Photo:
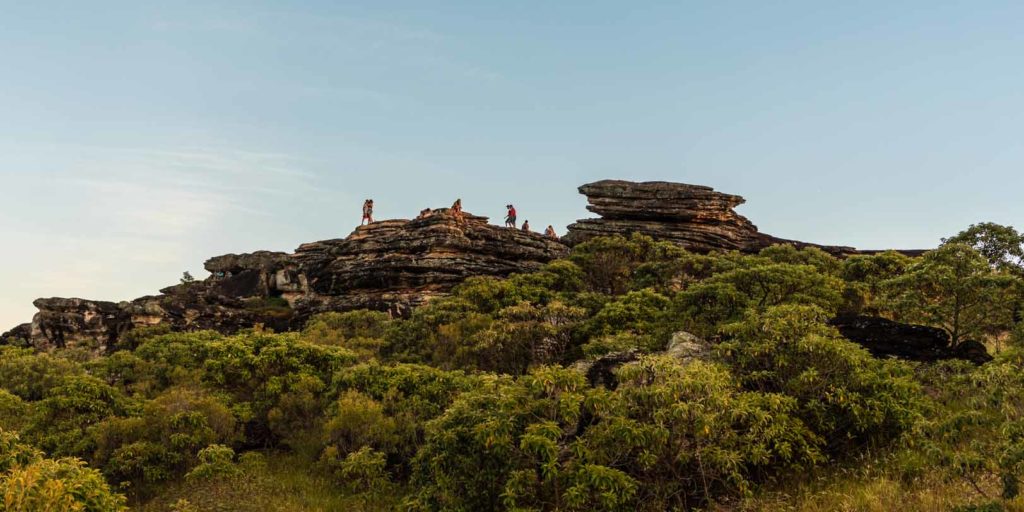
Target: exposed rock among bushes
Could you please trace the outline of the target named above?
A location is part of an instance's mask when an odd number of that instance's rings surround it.
[[[877,357],[895,356],[904,359],[920,361],[933,361],[956,358],[969,360],[978,364],[982,364],[993,359],[982,344],[974,341],[966,341],[955,347],[950,347],[950,337],[944,330],[926,326],[901,323],[878,317],[864,316],[847,316],[834,319],[832,323],[844,337],[863,346]]]
[[[629,350],[611,353],[589,360],[581,360],[572,367],[585,375],[589,384],[594,387],[601,386],[613,390],[617,388],[618,382],[615,371],[624,365],[637,361],[643,353],[635,348]],[[711,356],[711,347],[708,342],[694,335],[684,331],[675,333],[665,350],[656,354],[670,356],[682,362],[686,362],[694,360],[708,360]]]

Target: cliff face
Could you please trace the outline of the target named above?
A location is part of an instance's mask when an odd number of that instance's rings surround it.
[[[836,255],[854,254],[856,250],[850,247],[824,246],[783,239],[760,233],[754,224],[733,210],[746,201],[743,197],[718,192],[709,187],[665,182],[632,182],[616,180],[605,180],[580,186],[579,191],[588,198],[588,209],[602,218],[580,220],[570,226],[564,241],[572,245],[600,236],[640,233],[657,239],[676,243],[691,251],[706,252],[721,250],[737,250],[745,252],[755,252],[772,245],[785,243],[801,247],[814,246]]]
[[[359,227],[348,238],[303,244],[294,254],[267,252],[218,256],[204,263],[211,276],[204,280],[165,288],[157,295],[120,303],[58,298],[36,300],[38,311],[31,324],[25,324],[3,335],[0,340],[25,339],[39,348],[81,346],[100,351],[110,349],[125,332],[140,326],[167,325],[176,330],[212,329],[229,333],[261,323],[278,331],[299,328],[310,315],[320,312],[369,308],[403,315],[418,304],[449,291],[454,286],[471,276],[501,276],[534,270],[550,261],[567,255],[567,246],[539,234],[489,225],[486,218],[466,214],[461,222],[446,210],[438,210],[428,217],[414,220],[390,220]]]

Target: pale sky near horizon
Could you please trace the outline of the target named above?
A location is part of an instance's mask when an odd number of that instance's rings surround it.
[[[1024,142],[1024,3],[1015,1],[875,1],[469,2],[272,2],[0,1],[0,332],[32,318],[36,297],[71,296],[118,301],[155,293],[188,270],[200,277],[207,256],[264,249],[291,251],[302,242],[346,236],[358,222],[362,199],[373,196],[380,218],[404,218],[462,197],[467,210],[499,222],[508,201],[537,228],[552,223],[561,234],[572,220],[591,216],[575,187],[596,179],[667,180],[709,185],[748,198],[739,211],[773,236],[869,248],[925,248],[977,221],[1024,226]]]

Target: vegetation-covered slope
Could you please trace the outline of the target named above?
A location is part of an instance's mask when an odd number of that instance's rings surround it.
[[[507,279],[473,278],[401,320],[371,311],[323,314],[297,333],[273,333],[258,327],[230,336],[209,332],[130,331],[107,356],[71,349],[40,352],[14,344],[0,348],[0,497],[8,510],[116,510],[124,504],[140,510],[844,510],[944,510],[962,507],[1020,510],[1019,485],[1024,472],[1024,329],[1021,325],[1020,235],[997,226],[979,226],[918,259],[891,253],[837,259],[819,250],[774,246],[755,254],[696,255],[648,238],[598,238],[575,247],[570,257]],[[996,352],[996,360],[980,366],[960,361],[921,363],[876,358],[828,325],[838,314],[867,314],[940,327],[957,343],[981,340]],[[615,377],[595,386],[586,369],[598,359]],[[700,347],[679,351],[679,338]]]

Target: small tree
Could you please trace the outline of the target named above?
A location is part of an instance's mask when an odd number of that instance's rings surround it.
[[[1014,294],[1020,283],[1019,278],[991,269],[988,259],[967,244],[949,243],[928,253],[903,275],[884,282],[887,307],[901,319],[937,326],[947,331],[953,346],[973,337],[1005,331],[1012,326],[1015,299]]]
[[[1018,232],[1012,227],[989,222],[984,223],[973,224],[967,229],[952,237],[943,239],[943,244],[965,244],[971,246],[985,257],[993,267],[1014,272],[1024,276],[1024,234]]]
[[[192,276],[190,272],[186,271],[182,273],[184,274],[180,280],[180,283],[184,285],[192,284],[196,281],[194,277]]]

